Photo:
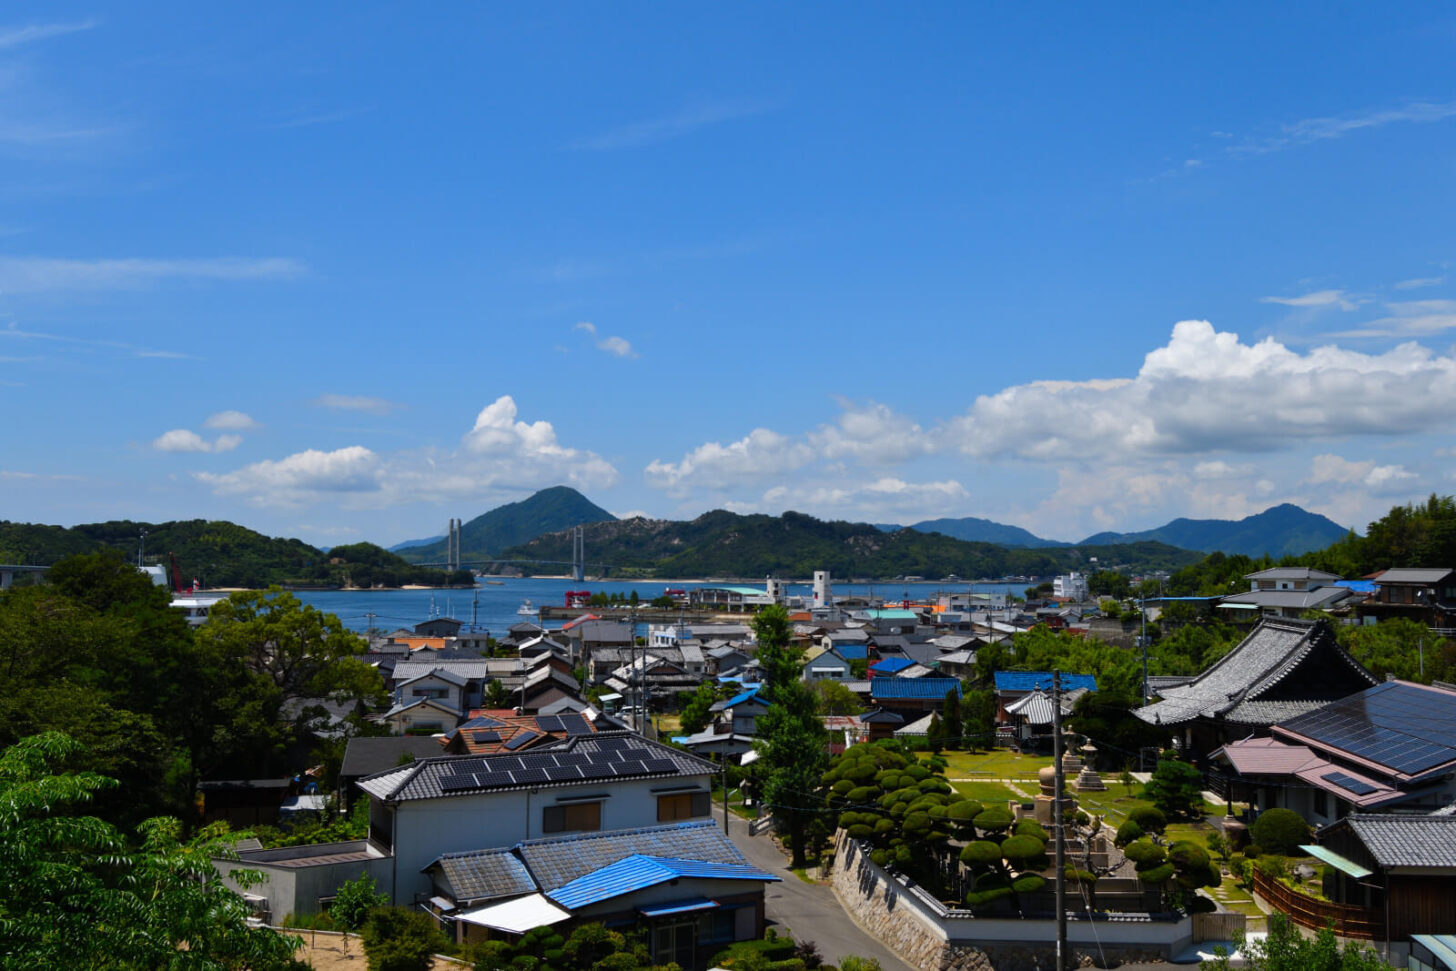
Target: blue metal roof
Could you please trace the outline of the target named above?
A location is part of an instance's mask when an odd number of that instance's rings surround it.
[[[919,617],[915,610],[903,608],[871,608],[864,611],[873,618],[880,619],[915,620]]]
[[[953,678],[926,677],[918,678],[905,678],[880,676],[870,680],[872,699],[943,699],[948,691],[954,690],[959,698],[961,694],[961,682]]]
[[[834,644],[831,650],[846,660],[868,659],[868,643],[839,642]]]
[[[1047,671],[996,671],[995,676],[995,686],[998,691],[1031,691],[1038,688],[1048,691],[1052,688],[1052,673]],[[1068,691],[1084,688],[1091,691],[1097,691],[1095,676],[1086,674],[1073,674],[1061,672],[1061,688]]]
[[[680,878],[773,881],[781,879],[748,864],[728,864],[634,854],[614,863],[580,877],[561,887],[547,892],[548,896],[566,909],[576,909]]]
[[[723,708],[728,709],[750,701],[754,701],[766,705],[770,703],[767,700],[758,696],[760,685],[756,684],[754,686],[742,692],[723,703]]]
[[[893,673],[902,670],[907,667],[912,666],[915,662],[910,659],[902,657],[889,657],[881,660],[870,666],[870,669],[878,672],[889,673]]]

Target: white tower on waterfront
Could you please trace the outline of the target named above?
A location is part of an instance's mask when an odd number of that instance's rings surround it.
[[[813,577],[813,607],[820,608],[832,606],[833,599],[830,575],[829,571],[815,571]]]

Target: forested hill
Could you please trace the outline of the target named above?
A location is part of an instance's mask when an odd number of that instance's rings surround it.
[[[951,575],[968,578],[1019,575],[1047,576],[1076,569],[1087,571],[1092,556],[1103,569],[1124,565],[1134,572],[1178,568],[1201,559],[1198,553],[1158,543],[1048,549],[1013,549],[906,529],[887,533],[867,523],[825,522],[791,511],[780,516],[744,515],[718,510],[685,522],[638,518],[586,525],[585,539],[589,571],[602,563],[611,566],[614,575],[673,577],[729,576],[759,577],[771,574],[802,577],[823,568],[840,577],[889,578],[914,575],[936,580]],[[504,555],[522,559],[571,560],[571,532],[560,530],[507,550]]]
[[[611,513],[593,503],[576,490],[563,485],[539,491],[526,499],[497,507],[461,525],[461,557],[466,561],[489,558],[508,548],[527,542],[545,533],[568,529],[583,524],[615,520]],[[442,562],[446,560],[446,538],[440,538],[427,543],[397,549],[398,553],[411,563]]]
[[[271,584],[340,586],[345,584],[397,586],[405,584],[442,585],[450,581],[469,582],[468,578],[450,578],[442,571],[415,567],[396,555],[366,543],[336,547],[327,554],[299,540],[269,537],[228,521],[191,520],[158,524],[120,521],[66,527],[0,522],[0,563],[49,565],[67,555],[113,547],[133,561],[137,554],[141,531],[146,530],[146,562],[168,565],[174,556],[185,585],[198,578],[207,587],[263,587]]]
[[[1200,520],[1179,518],[1154,529],[1132,533],[1099,533],[1084,539],[1083,544],[1099,544],[1153,541],[1168,543],[1182,548],[1251,556],[1274,556],[1297,555],[1324,549],[1343,538],[1348,530],[1324,516],[1309,512],[1293,504],[1285,503],[1240,520]]]

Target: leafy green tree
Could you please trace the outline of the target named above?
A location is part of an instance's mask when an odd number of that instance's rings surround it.
[[[179,966],[179,954],[186,954],[186,967],[201,969],[281,969],[301,967],[291,958],[298,941],[246,923],[250,913],[242,897],[223,885],[212,859],[231,854],[223,826],[208,827],[187,843],[179,840],[180,823],[160,816],[141,825],[134,847],[110,823],[77,812],[94,794],[116,783],[92,772],[55,774],[55,766],[79,754],[79,744],[63,735],[52,733],[22,740],[0,755],[0,891],[4,933],[0,949],[0,969],[145,969]],[[237,870],[234,878],[257,881],[261,875]]]
[[[774,604],[756,614],[753,623],[763,677],[762,695],[769,710],[757,720],[760,776],[763,796],[779,820],[786,816],[794,867],[805,866],[806,829],[809,818],[823,803],[816,790],[828,761],[827,736],[816,710],[816,697],[799,677],[799,653],[790,647],[791,626],[785,608]]]
[[[953,688],[947,691],[943,700],[939,721],[944,740],[945,747],[952,749],[962,748],[964,729],[963,725],[961,693]]]
[[[695,734],[704,730],[711,720],[711,707],[718,699],[716,690],[712,682],[702,682],[691,695],[687,704],[683,707],[680,718],[680,724],[683,731],[689,734]]]
[[[1372,948],[1353,941],[1346,942],[1343,947],[1329,928],[1320,929],[1313,938],[1305,936],[1285,915],[1275,913],[1269,916],[1266,936],[1262,939],[1248,938],[1238,941],[1239,949],[1244,959],[1242,967],[1255,971],[1385,971],[1391,967]],[[1227,954],[1201,963],[1202,971],[1229,971],[1231,964]]]
[[[961,729],[962,742],[970,749],[989,749],[995,745],[995,721],[997,706],[995,691],[989,688],[977,688],[970,690],[965,690],[960,702],[960,710],[963,722]]]
[[[329,912],[335,923],[343,931],[345,948],[347,951],[349,931],[357,932],[363,928],[372,911],[385,906],[388,902],[387,896],[377,890],[373,877],[362,873],[358,878],[343,883],[337,891]]]
[[[1192,765],[1175,759],[1160,758],[1145,789],[1145,796],[1159,809],[1170,816],[1183,817],[1193,817],[1201,814],[1203,783],[1201,773]]]
[[[510,707],[510,695],[500,679],[492,678],[488,684],[483,694],[483,707],[490,709],[502,709]]]
[[[1301,845],[1307,843],[1310,837],[1310,827],[1303,817],[1291,810],[1275,808],[1263,811],[1249,828],[1250,840],[1266,852],[1281,855],[1289,855],[1295,853]]]
[[[449,944],[431,916],[419,909],[398,907],[379,907],[370,911],[362,930],[362,937],[370,971],[430,971],[433,954],[444,949]]]
[[[927,740],[931,752],[939,754],[946,743],[943,726],[939,714],[932,713],[927,730]]]
[[[823,679],[809,683],[816,698],[817,710],[820,715],[831,715],[850,716],[860,714],[864,709],[859,697],[844,684],[834,679]]]

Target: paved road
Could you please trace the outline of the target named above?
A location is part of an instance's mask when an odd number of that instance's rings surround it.
[[[813,940],[826,961],[837,964],[846,956],[876,957],[885,971],[913,971],[885,945],[862,929],[842,908],[828,884],[808,884],[799,879],[788,867],[788,861],[767,835],[749,837],[747,822],[736,816],[731,821],[730,837],[751,863],[782,878],[782,882],[767,885],[765,897],[767,918],[796,940]],[[716,809],[715,813],[721,825],[723,811]]]

